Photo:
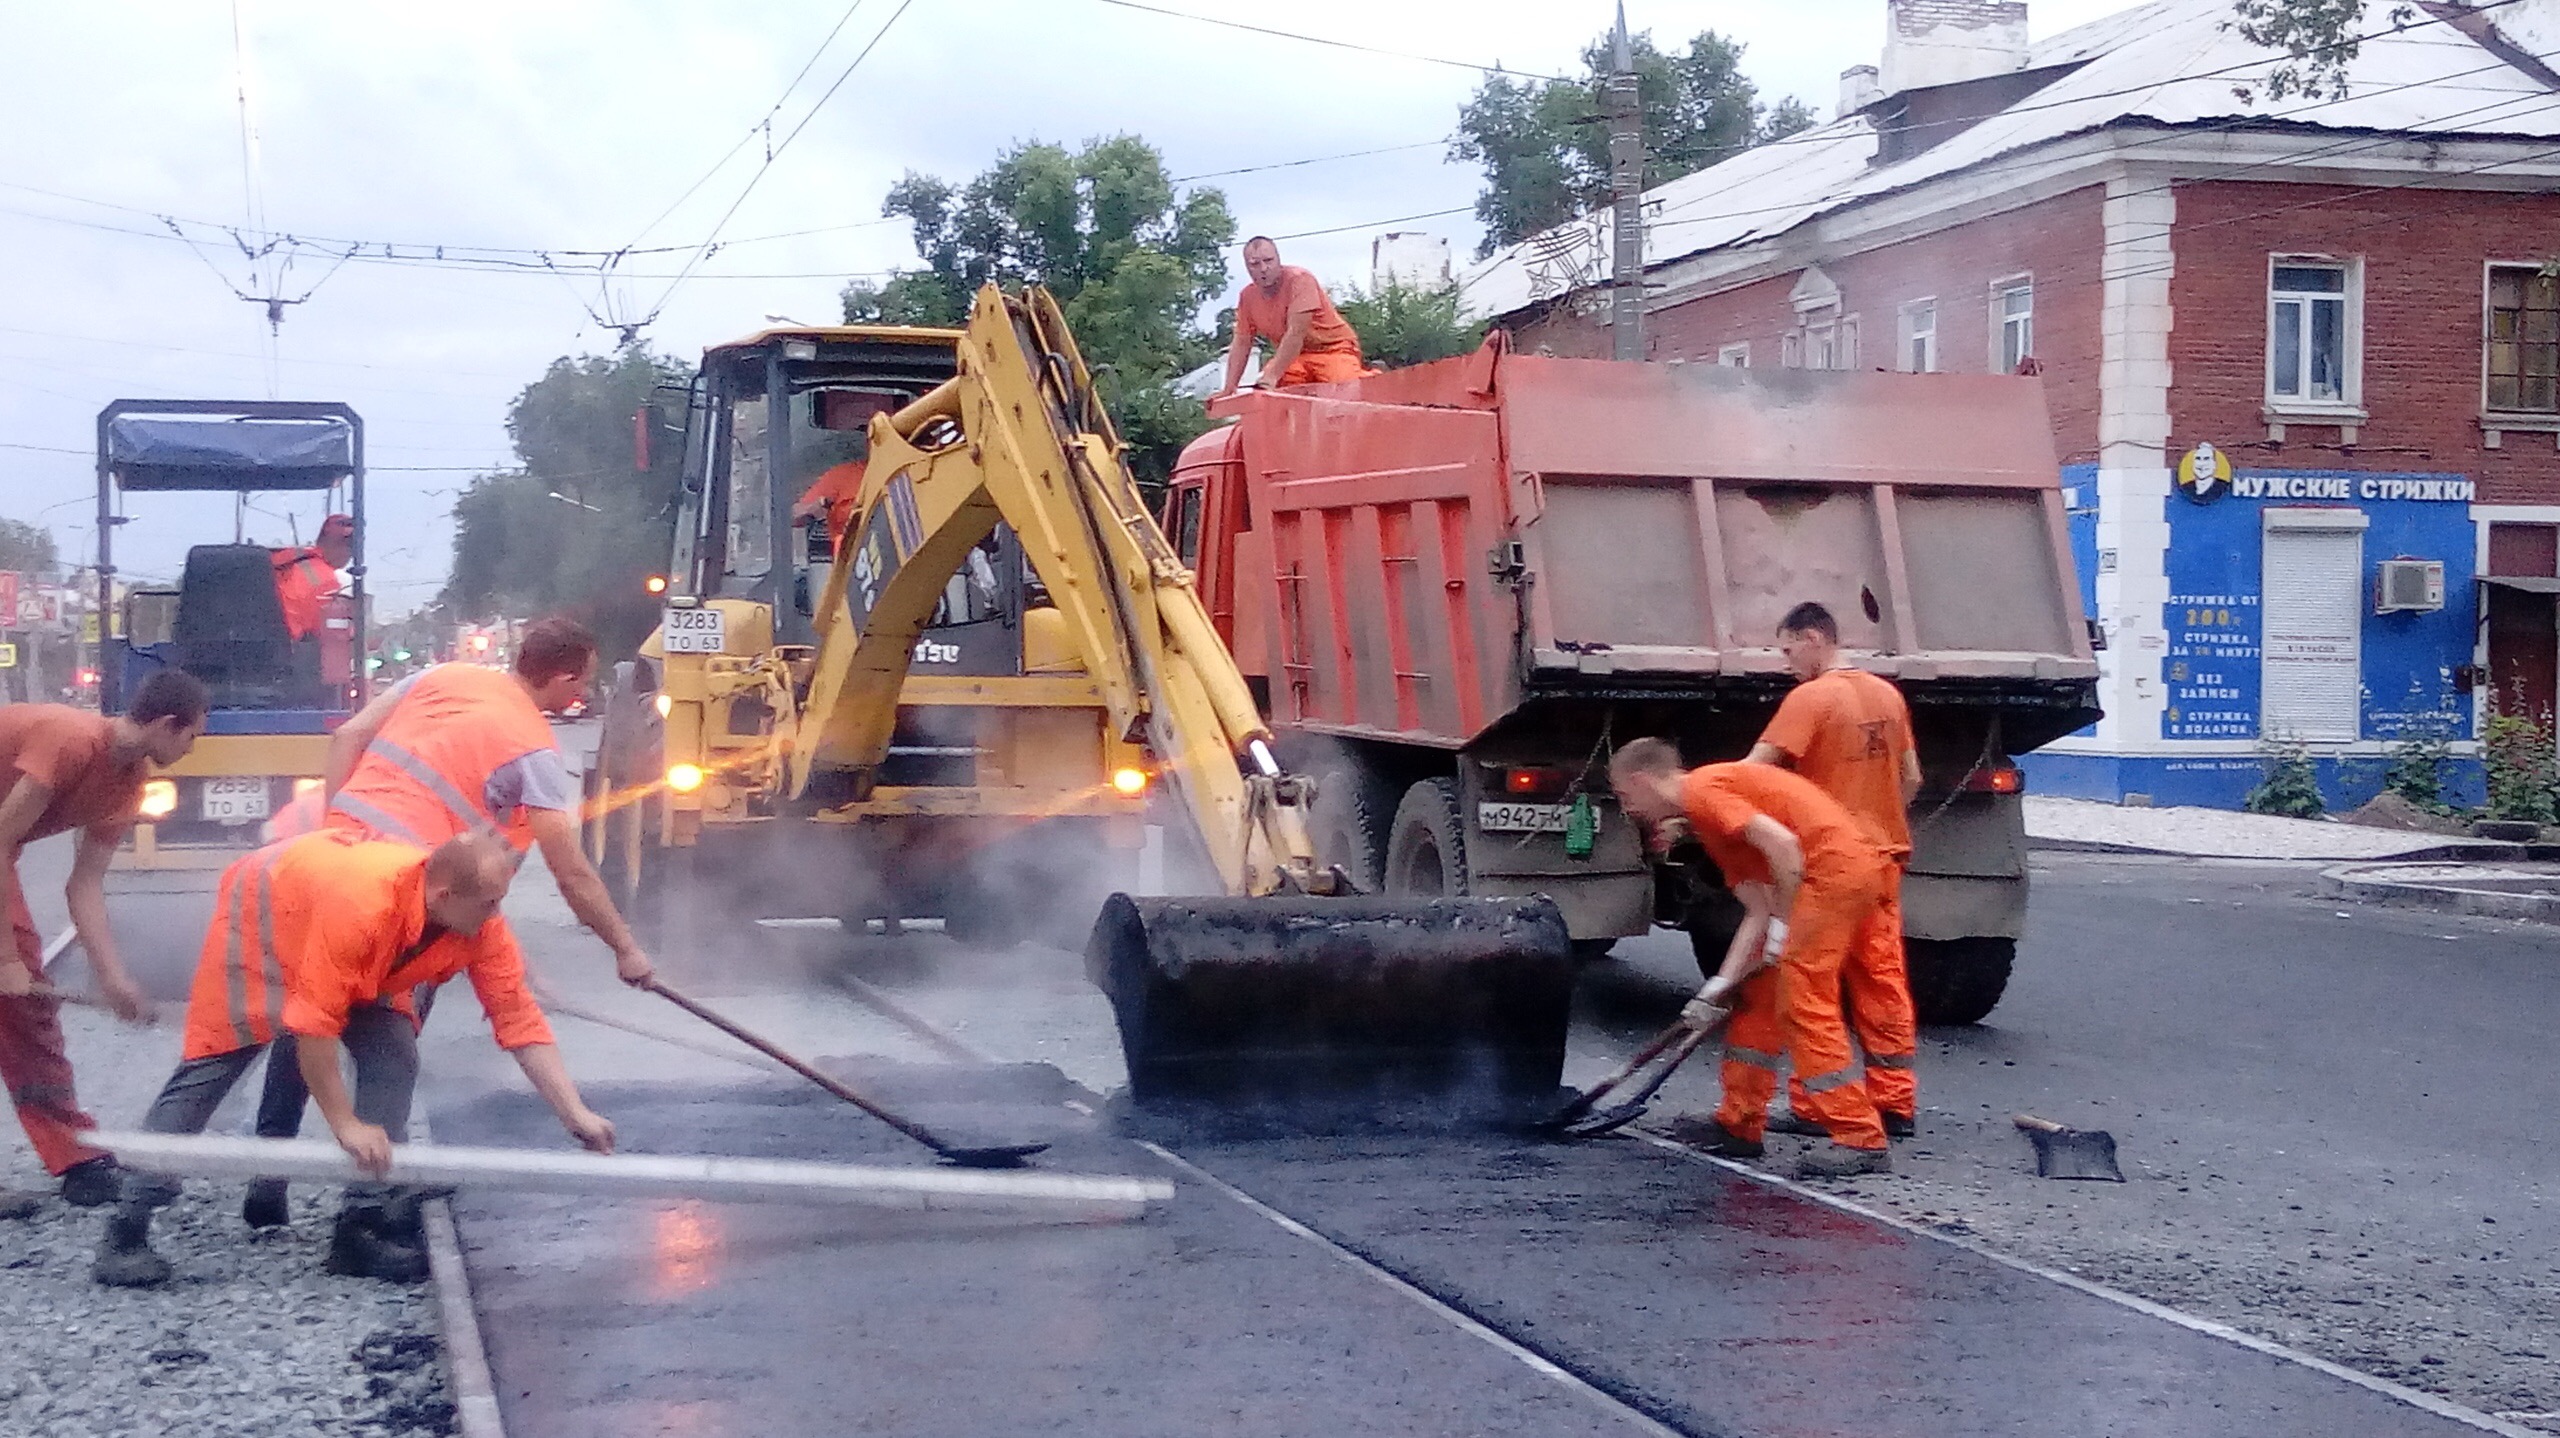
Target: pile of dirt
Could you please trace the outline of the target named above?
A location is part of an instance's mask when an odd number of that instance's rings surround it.
[[[2362,806],[2339,817],[2347,823],[2387,830],[2432,833],[2461,836],[2469,833],[2469,824],[2461,818],[2428,810],[2396,793],[2384,791]]]

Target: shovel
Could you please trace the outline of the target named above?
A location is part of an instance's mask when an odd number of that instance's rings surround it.
[[[2013,1123],[2030,1138],[2035,1150],[2039,1178],[2126,1182],[2118,1164],[2115,1140],[2110,1133],[2075,1129],[2028,1114],[2013,1115]]]
[[[1681,1065],[1715,1030],[1697,1030],[1676,1022],[1654,1037],[1618,1070],[1570,1100],[1554,1114],[1536,1126],[1538,1131],[1570,1137],[1597,1136],[1612,1132],[1643,1114],[1651,1099]],[[1603,1109],[1598,1104],[1658,1060],[1659,1065],[1638,1090]]]
[[[921,1125],[890,1111],[766,1039],[750,1031],[662,982],[651,978],[641,986],[779,1062],[836,1097],[855,1106],[929,1148],[946,1162],[969,1168],[1017,1167],[1024,1159],[1049,1147],[1047,1143],[977,1146],[952,1144]]]

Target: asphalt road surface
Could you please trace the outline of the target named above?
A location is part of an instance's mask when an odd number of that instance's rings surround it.
[[[1174,1174],[1182,1195],[1158,1218],[1119,1228],[877,1231],[833,1213],[474,1196],[464,1230],[505,1403],[529,1433],[797,1431],[818,1413],[897,1431],[1355,1432],[2414,1433],[2467,1431],[2458,1421],[2055,1280],[2104,1286],[2501,1417],[2508,1431],[2560,1431],[2560,1263],[2549,1125],[2560,1083],[2533,1040],[2559,1016],[2548,929],[2335,903],[2304,868],[2040,855],[2033,921],[2009,1001],[1982,1027],[1925,1036],[1921,1137],[1896,1146],[1897,1174],[1827,1190],[1903,1226],[1822,1205],[1640,1137],[1567,1147],[1455,1142],[1183,1145],[1159,1158],[1059,1104],[1107,1095],[1120,1072],[1104,1010],[1063,951],[968,954],[937,935],[855,940],[825,928],[761,928],[724,954],[669,961],[678,978],[790,1042],[957,1121],[1056,1133],[1052,1170]],[[636,1150],[918,1159],[861,1115],[755,1068],[675,1010],[612,986],[607,961],[531,871],[513,910],[548,993],[586,1018],[558,1014],[565,1050]],[[431,1098],[440,1135],[561,1143],[461,1000],[429,1026]],[[1594,1078],[1665,1017],[1695,973],[1675,936],[1636,942],[1586,975],[1568,1079]],[[2008,1115],[2021,1109],[2118,1135],[2130,1184],[2040,1183]],[[128,946],[158,992],[181,994],[207,899],[139,894],[116,899]],[[1701,1060],[1664,1092],[1657,1117],[1713,1103],[1714,1070]],[[961,1074],[929,1031],[1006,1061],[1005,1084]],[[883,994],[909,1024],[857,1001]]]

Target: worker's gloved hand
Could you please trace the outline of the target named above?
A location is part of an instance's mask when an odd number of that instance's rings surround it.
[[[1740,985],[1719,975],[1710,979],[1684,1007],[1679,1020],[1692,1030],[1704,1033],[1717,1026],[1731,1015],[1732,995]]]
[[[98,981],[102,996],[111,1010],[120,1019],[130,1024],[148,1026],[155,1021],[154,1007],[146,995],[127,978],[99,976]]]
[[[614,1125],[607,1119],[582,1106],[561,1117],[565,1129],[585,1148],[595,1153],[609,1155],[615,1151],[616,1131]]]
[[[654,967],[648,955],[641,949],[635,947],[616,954],[617,974],[621,981],[633,987],[646,987],[654,975]]]
[[[1763,944],[1761,962],[1763,966],[1775,966],[1782,956],[1786,946],[1789,930],[1786,920],[1774,918],[1769,920]]]
[[[352,1119],[345,1126],[333,1128],[333,1137],[366,1177],[377,1179],[387,1176],[392,1164],[392,1142],[386,1130],[379,1126]]]

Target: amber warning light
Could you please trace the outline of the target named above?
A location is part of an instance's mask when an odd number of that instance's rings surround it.
[[[1968,793],[2014,794],[2023,792],[2023,772],[2018,768],[2009,764],[1995,767],[1977,768],[1967,776],[1962,787]]]
[[[1144,770],[1124,767],[1116,771],[1112,777],[1112,785],[1116,792],[1125,797],[1136,797],[1145,793],[1150,783],[1150,777]]]
[[[645,581],[645,591],[652,595],[661,595],[665,593],[669,586],[667,577],[662,575],[649,575]]]

